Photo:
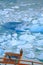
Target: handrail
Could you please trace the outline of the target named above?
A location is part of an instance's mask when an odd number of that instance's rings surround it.
[[[28,62],[32,63],[32,65],[35,63],[36,64],[43,64],[42,62],[38,62],[29,60],[19,60],[21,61]]]
[[[28,62],[32,63],[32,65],[35,63],[38,64],[42,64],[43,65],[43,62],[38,62],[30,60],[22,60],[18,59],[19,60],[17,61]],[[8,64],[6,63],[10,64],[10,63],[11,62],[6,61],[5,62],[3,59],[5,58],[0,58],[1,59],[2,59],[3,61],[0,61],[0,63]],[[18,60],[16,58],[16,60],[14,58],[14,61],[12,61],[11,64],[13,64],[14,62],[15,61]],[[8,60],[7,57],[6,60]]]
[[[29,60],[18,60],[21,61],[28,62],[32,62],[38,64],[43,64],[42,62],[38,62]]]

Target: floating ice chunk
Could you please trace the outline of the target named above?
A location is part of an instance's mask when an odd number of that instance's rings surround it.
[[[32,22],[33,24],[37,24],[38,22],[38,20],[33,20]]]
[[[41,32],[39,33],[43,33],[43,26],[36,25],[32,25],[30,29],[31,32],[37,33]]]
[[[38,45],[39,46],[43,46],[43,40],[39,40],[37,41]]]
[[[12,35],[15,39],[17,37],[17,33],[15,33]]]
[[[18,42],[15,40],[11,40],[13,41],[10,41],[11,46],[17,45]]]
[[[19,45],[18,48],[20,49],[25,47],[21,47],[24,45]]]
[[[16,7],[12,7],[18,9],[20,7],[18,6],[14,6]]]
[[[25,56],[28,58],[35,58],[35,54],[31,51],[30,53]]]
[[[34,40],[35,38],[35,36],[26,34],[22,35],[18,38],[21,40],[29,41],[30,42]]]
[[[23,44],[22,41],[16,40],[13,38],[12,39],[9,43],[11,44],[11,46],[19,45]],[[25,42],[24,41],[24,43],[25,43]]]
[[[6,48],[5,53],[8,52],[13,52],[13,50],[9,49],[11,50],[7,49]]]
[[[35,33],[34,35],[38,41],[39,38],[40,40],[43,39],[43,34],[39,33]]]
[[[43,18],[43,13],[41,15]]]
[[[7,8],[3,10],[9,12],[12,11],[14,10],[10,8]]]
[[[43,17],[41,18],[39,18],[40,25],[41,24],[43,24]]]
[[[19,45],[18,48],[21,49],[21,48],[24,49],[25,48],[26,50],[26,48],[30,49],[34,47],[32,45],[28,43],[27,45],[27,43],[23,45]]]
[[[38,50],[43,51],[43,40],[41,39],[42,40],[37,40],[36,45],[35,43],[35,48]]]
[[[36,46],[37,50],[43,51],[43,48],[41,47],[37,47]]]
[[[2,37],[3,41],[9,39],[5,36],[7,35],[3,35]]]
[[[22,48],[20,48],[16,50],[16,53],[20,53],[20,49]]]
[[[5,39],[1,38],[0,38],[0,43]]]
[[[0,55],[3,55],[4,51],[4,50],[0,48]]]
[[[3,15],[7,14],[9,12],[7,11],[0,11],[0,14]]]
[[[39,53],[41,54],[37,56],[38,59],[43,62],[43,53]]]
[[[31,48],[29,49],[33,48],[33,45],[28,43],[29,44],[25,44],[24,48]]]
[[[41,36],[41,33],[35,33],[34,35],[35,37],[40,36]]]
[[[7,36],[7,38],[11,38],[11,35],[9,34],[5,36]]]
[[[32,19],[32,17],[30,17],[29,20],[30,22]]]
[[[22,20],[27,21],[29,21],[29,18],[25,17],[23,17]]]

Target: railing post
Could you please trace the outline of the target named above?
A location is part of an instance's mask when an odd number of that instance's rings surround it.
[[[15,64],[13,65],[17,65],[18,61],[18,59],[15,59]]]
[[[32,64],[33,65],[33,61]]]

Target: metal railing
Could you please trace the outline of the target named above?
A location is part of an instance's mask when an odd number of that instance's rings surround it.
[[[37,64],[42,64],[43,65],[43,63],[42,62],[38,62],[29,60],[21,60],[19,61],[26,62],[30,62],[32,64],[30,65],[34,65],[34,63]]]
[[[43,62],[38,62],[30,60],[21,60],[17,59],[11,60],[6,58],[7,61],[4,61],[3,58],[0,58],[0,63],[5,64],[5,65],[8,64],[13,64],[17,65],[15,64],[22,65],[24,64],[25,65],[25,61],[26,62],[26,65],[28,65],[30,64],[27,64],[28,62],[32,63],[30,65],[34,65],[35,62],[35,65],[38,64],[39,64],[43,65]],[[10,61],[9,62],[9,60],[10,60]],[[19,63],[18,64],[18,62],[19,62]]]

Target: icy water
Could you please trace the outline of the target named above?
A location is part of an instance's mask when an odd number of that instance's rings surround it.
[[[42,61],[43,63],[43,0],[0,0],[0,56],[4,56],[5,51],[6,52],[10,52],[19,53],[19,52],[22,47],[23,51],[23,59],[29,59],[27,60],[31,59],[39,61]]]

